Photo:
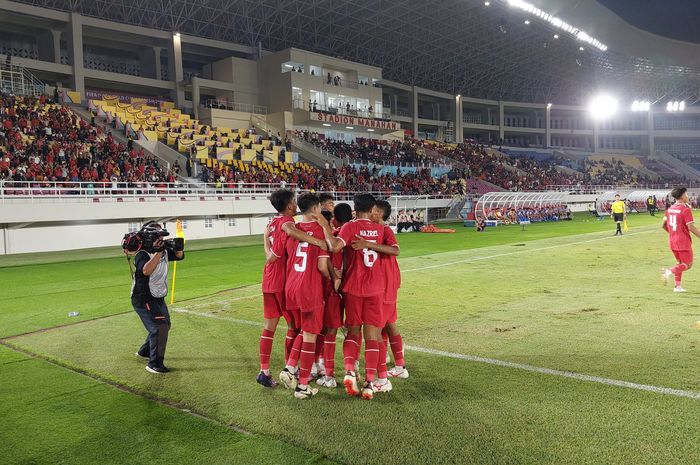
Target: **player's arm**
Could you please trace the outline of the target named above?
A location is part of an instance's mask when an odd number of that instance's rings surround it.
[[[687,226],[690,232],[691,231],[696,237],[700,238],[700,230],[696,227],[694,223],[689,223]]]
[[[351,244],[352,248],[355,250],[369,249],[386,255],[397,256],[401,253],[398,245],[390,245],[380,244],[373,242],[368,241],[364,239],[360,236],[356,235],[356,239]]]
[[[667,219],[665,216],[662,223],[662,230],[663,228],[666,232],[670,232],[668,230]]]
[[[278,258],[272,251],[271,243],[269,235],[269,225],[265,227],[263,238],[264,251],[266,259],[266,264],[273,263]]]
[[[318,269],[321,273],[326,279],[332,279],[331,271],[332,267],[330,263],[329,257],[325,256],[320,256],[318,260],[318,264],[317,265]]]
[[[286,223],[282,226],[282,230],[290,237],[300,242],[306,242],[310,244],[318,247],[327,252],[328,247],[325,241],[321,239],[313,237],[301,231],[296,227],[294,223],[290,221]]]
[[[341,240],[334,236],[332,228],[329,223],[323,215],[319,214],[312,214],[312,216],[315,220],[322,228],[324,232],[324,237],[328,247],[323,249],[332,253],[336,253],[340,251],[345,245]]]

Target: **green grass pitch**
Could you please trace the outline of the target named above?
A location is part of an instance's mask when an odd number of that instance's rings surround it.
[[[133,354],[145,334],[128,301],[130,276],[126,261],[113,249],[0,258],[0,398],[0,463],[92,464],[97,463],[348,463],[621,464],[698,464],[697,439],[700,435],[700,330],[700,274],[692,268],[683,280],[688,294],[674,294],[659,281],[661,266],[673,264],[658,217],[631,216],[629,234],[612,238],[613,224],[580,215],[572,222],[491,229],[481,234],[458,226],[456,235],[401,234],[403,283],[399,299],[399,317],[411,378],[394,382],[394,390],[370,402],[347,398],[341,390],[322,389],[316,398],[298,402],[285,389],[266,390],[254,383],[261,316],[259,285],[263,256],[259,237],[190,242],[187,261],[180,263],[167,361],[173,371],[165,376],[149,375]],[[276,335],[273,370],[281,369],[284,323]],[[69,311],[80,311],[80,317],[68,318]]]

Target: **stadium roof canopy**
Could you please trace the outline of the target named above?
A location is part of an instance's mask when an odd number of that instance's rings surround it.
[[[293,47],[382,67],[385,79],[449,93],[500,100],[566,103],[582,103],[600,89],[614,92],[622,98],[650,100],[685,100],[692,104],[700,99],[700,46],[657,36],[633,27],[593,0],[528,0],[534,5],[595,37],[609,47],[604,51],[585,43],[538,16],[512,5],[523,0],[445,0],[435,1],[413,0],[120,0],[19,0],[24,3],[67,11],[119,22],[250,45],[261,43],[264,49],[274,51]]]

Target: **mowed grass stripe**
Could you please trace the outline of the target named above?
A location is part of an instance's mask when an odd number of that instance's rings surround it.
[[[12,340],[13,344],[29,347],[34,352],[59,359],[109,380],[115,380],[139,392],[171,400],[227,424],[234,424],[249,431],[265,434],[336,460],[353,464],[494,463],[575,463],[696,464],[695,444],[688,440],[700,423],[700,412],[694,399],[666,396],[518,370],[505,370],[497,366],[443,357],[411,352],[411,379],[395,381],[395,391],[369,402],[347,397],[341,389],[323,390],[311,401],[298,401],[285,389],[268,390],[256,385],[258,327],[184,314],[176,320],[168,360],[173,371],[165,377],[154,377],[143,371],[143,362],[132,357],[130,349],[142,341],[138,319],[125,315],[82,325]],[[278,337],[272,361],[278,366],[282,356],[282,337]],[[116,350],[107,353],[98,349],[107,336]]]

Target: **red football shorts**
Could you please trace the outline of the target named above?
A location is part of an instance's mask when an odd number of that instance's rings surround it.
[[[323,327],[337,329],[343,326],[343,315],[342,300],[339,295],[332,291],[326,298]]]
[[[693,262],[693,251],[691,250],[677,251],[675,250],[671,252],[673,252],[674,256],[679,263],[684,263],[690,266]]]
[[[383,314],[384,324],[391,323],[395,323],[397,320],[397,305],[396,301],[392,302],[383,302]]]
[[[283,316],[283,313],[285,309],[285,295],[284,290],[280,292],[272,293],[263,293],[264,307],[264,318],[269,319],[279,318]]]
[[[324,307],[320,306],[313,310],[300,312],[301,326],[301,330],[304,332],[318,335],[322,332],[324,324]]]
[[[384,324],[382,313],[383,295],[379,294],[373,296],[363,297],[350,294],[345,294],[345,307],[346,319],[345,321],[347,326],[360,326],[364,324],[383,328]]]

